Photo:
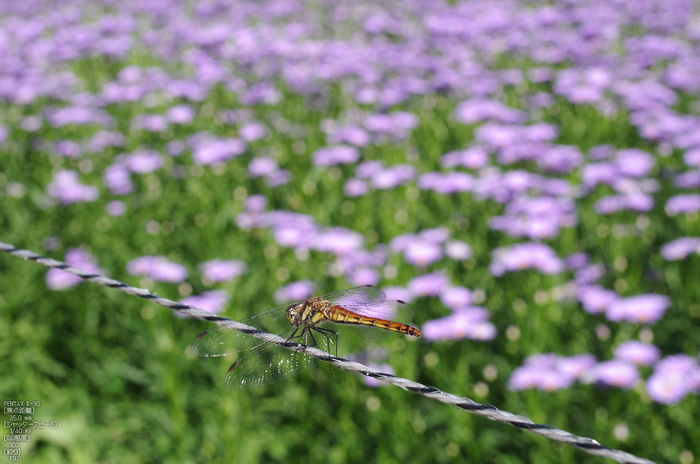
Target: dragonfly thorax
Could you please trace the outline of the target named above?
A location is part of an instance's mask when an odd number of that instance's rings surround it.
[[[328,320],[326,312],[332,306],[331,303],[319,298],[312,298],[300,303],[292,305],[287,308],[285,313],[287,321],[292,325],[296,327],[302,326],[309,327],[314,327],[323,322]]]

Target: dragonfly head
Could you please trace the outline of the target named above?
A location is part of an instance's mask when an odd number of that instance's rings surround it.
[[[286,311],[286,317],[289,323],[294,326],[299,326],[300,324],[302,311],[301,311],[303,304],[295,304],[289,306]]]

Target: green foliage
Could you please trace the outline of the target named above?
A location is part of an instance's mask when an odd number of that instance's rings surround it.
[[[693,422],[699,399],[693,395],[674,407],[651,403],[642,387],[627,392],[579,385],[559,392],[508,391],[505,381],[527,355],[546,352],[568,355],[590,352],[602,360],[610,358],[615,345],[638,336],[641,327],[586,314],[577,303],[553,301],[550,291],[572,275],[544,276],[527,270],[495,279],[488,270],[492,249],[515,242],[488,228],[488,219],[502,211],[496,202],[478,202],[467,194],[445,196],[407,186],[350,199],[343,194],[343,184],[352,174],[352,167],[316,168],[309,154],[325,144],[319,122],[344,115],[343,93],[336,89],[314,104],[288,92],[279,106],[252,108],[263,123],[282,116],[307,131],[301,151],[289,135],[276,132],[221,169],[193,165],[188,154],[153,174],[134,176],[137,192],[122,198],[129,212],[123,218],[107,215],[105,205],[114,198],[102,185],[101,175],[118,149],[73,160],[47,154],[34,142],[89,138],[94,127],[69,127],[30,134],[13,125],[21,114],[40,114],[42,106],[2,109],[13,134],[0,157],[0,188],[18,182],[26,190],[22,196],[0,196],[2,240],[61,260],[66,249],[82,245],[93,253],[109,276],[177,300],[209,289],[199,280],[196,264],[215,258],[245,260],[250,270],[239,281],[216,286],[233,294],[225,315],[238,320],[272,307],[274,290],[291,280],[312,279],[323,292],[350,286],[343,279],[327,277],[330,256],[314,252],[303,262],[292,250],[278,246],[267,230],[240,230],[234,223],[247,195],[263,193],[273,207],[313,215],[322,226],[345,226],[363,234],[369,246],[390,241],[396,235],[444,225],[474,248],[474,257],[463,263],[443,261],[426,270],[447,269],[453,284],[482,289],[500,335],[491,342],[460,341],[436,343],[405,340],[397,335],[383,345],[397,374],[601,441],[605,445],[661,461],[676,460],[679,452],[700,442],[700,432]],[[22,451],[30,462],[236,462],[402,463],[407,462],[600,462],[584,452],[477,417],[396,388],[368,388],[360,376],[324,366],[293,379],[257,390],[232,394],[224,389],[224,375],[233,359],[199,359],[190,355],[189,343],[210,324],[173,316],[168,310],[109,289],[87,284],[57,292],[46,289],[44,267],[5,256],[0,257],[0,357],[3,367],[0,395],[4,400],[41,400],[35,419],[58,421],[58,429],[35,430]],[[674,263],[659,259],[658,247],[682,235],[700,235],[697,215],[669,221],[661,207],[674,190],[668,179],[659,177],[662,188],[645,230],[634,229],[636,217],[627,213],[604,217],[593,212],[597,193],[579,200],[580,223],[548,243],[562,253],[585,251],[611,268],[605,285],[625,287],[624,295],[654,292],[669,294],[675,303],[662,322],[653,327],[654,339],[666,354],[697,352],[700,345],[698,287],[693,276],[699,257]],[[440,156],[473,140],[473,129],[453,121],[454,101],[433,96],[404,104],[422,120],[409,141],[363,149],[363,158],[384,160],[388,165],[410,161],[421,173],[439,169]],[[561,142],[587,148],[600,143],[649,149],[621,115],[610,120],[591,109],[559,102],[544,119],[562,125]],[[126,151],[147,146],[163,152],[168,141],[206,129],[221,136],[236,136],[235,128],[216,123],[210,112],[237,108],[236,98],[220,88],[197,107],[199,116],[193,125],[162,134],[130,133]],[[79,169],[84,183],[101,187],[101,198],[93,203],[46,206],[45,188],[57,169]],[[189,267],[191,288],[130,277],[125,264],[143,254],[162,254]],[[274,189],[246,174],[250,158],[271,153],[293,176],[290,184]],[[114,62],[76,63],[76,70],[92,91],[120,70]],[[436,298],[414,301],[417,325],[449,313]],[[141,103],[108,107],[121,130],[128,131],[132,117],[144,111]],[[402,285],[423,271],[392,257],[399,273],[383,285]],[[366,345],[346,335],[340,355],[358,352]],[[620,423],[629,426],[630,437],[620,442],[613,431]],[[659,171],[679,166],[677,157],[660,158]],[[47,236],[59,239],[58,250],[41,249]],[[499,376],[486,381],[483,369],[495,365]],[[619,271],[611,266],[617,257],[625,257],[629,265]],[[595,335],[600,323],[610,327],[609,339]],[[183,166],[186,177],[172,177],[174,165]],[[551,297],[535,302],[534,294],[542,289]],[[146,231],[151,220],[161,226],[157,234]],[[519,338],[505,336],[510,326],[519,328]],[[636,235],[610,233],[624,227]]]

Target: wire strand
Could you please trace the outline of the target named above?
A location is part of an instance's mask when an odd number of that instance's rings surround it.
[[[27,260],[31,260],[48,267],[64,270],[87,281],[119,290],[154,302],[171,310],[203,320],[226,326],[262,340],[275,343],[285,348],[328,361],[341,368],[354,371],[401,388],[453,406],[461,410],[520,428],[556,441],[567,443],[591,454],[628,464],[653,464],[653,461],[637,457],[629,453],[604,446],[594,439],[577,436],[549,425],[538,424],[523,416],[500,410],[493,406],[479,404],[470,399],[445,392],[435,387],[425,385],[390,374],[380,372],[360,363],[340,357],[330,356],[327,352],[308,346],[293,342],[230,319],[214,315],[204,310],[157,296],[144,289],[130,286],[126,284],[97,274],[93,274],[67,264],[0,241],[0,250]]]

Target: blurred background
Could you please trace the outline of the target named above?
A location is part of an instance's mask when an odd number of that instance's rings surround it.
[[[369,283],[412,305],[423,339],[396,334],[377,344],[343,333],[338,352],[382,370],[510,411],[655,461],[691,464],[699,459],[700,430],[694,425],[700,389],[700,291],[696,283],[700,237],[700,104],[700,11],[692,0],[621,0],[402,2],[310,1],[29,1],[0,1],[0,240],[234,319],[244,319],[284,302]],[[0,256],[0,395],[3,401],[40,401],[32,420],[57,422],[58,426],[32,430],[31,441],[20,446],[25,462],[363,462],[601,462],[584,452],[322,364],[295,378],[250,391],[228,392],[223,380],[236,355],[213,359],[193,356],[190,342],[213,324],[180,317],[157,305],[8,255]]]

